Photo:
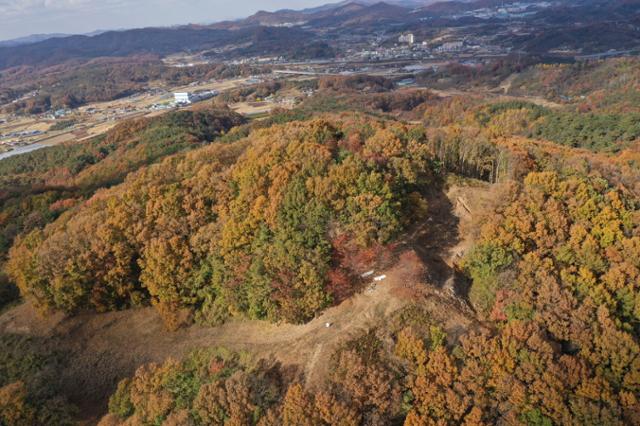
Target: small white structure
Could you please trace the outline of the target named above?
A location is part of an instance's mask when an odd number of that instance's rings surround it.
[[[386,279],[388,277],[385,275],[381,275],[376,277],[375,276],[374,281],[379,282],[380,282]]]
[[[415,43],[415,38],[414,34],[410,33],[406,34],[401,34],[398,40],[401,43],[406,43],[411,44],[411,45]]]
[[[192,102],[192,97],[191,93],[187,92],[177,92],[175,93],[174,94],[174,99],[176,104],[191,104]]]
[[[367,278],[373,275],[376,272],[373,270],[369,270],[371,271],[366,272],[361,275],[362,278]]]
[[[404,34],[400,35],[398,40],[401,44],[402,43],[414,44],[415,40],[415,36],[411,33],[407,34]]]
[[[330,328],[332,325],[333,324],[329,322],[328,321],[325,325],[326,328]]]

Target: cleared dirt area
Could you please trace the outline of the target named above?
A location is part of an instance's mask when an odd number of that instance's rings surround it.
[[[192,92],[206,90],[215,90],[220,92],[228,90],[242,86],[248,84],[249,78],[235,78],[237,79],[223,80],[191,85],[186,86],[174,87],[170,89],[171,92],[188,91]]]
[[[44,338],[47,344],[65,354],[68,364],[61,374],[61,384],[70,399],[79,406],[87,424],[93,424],[106,410],[107,398],[114,390],[118,381],[133,374],[140,365],[150,362],[161,362],[170,357],[180,358],[193,349],[202,347],[223,346],[230,349],[248,351],[256,357],[273,358],[304,373],[309,387],[318,387],[326,376],[330,356],[340,345],[380,324],[402,308],[412,303],[420,303],[453,339],[478,323],[463,298],[445,284],[455,276],[455,264],[448,264],[464,242],[460,231],[472,225],[473,215],[461,212],[474,209],[484,202],[483,194],[490,196],[492,188],[487,185],[465,187],[453,187],[446,193],[435,193],[431,208],[432,214],[424,225],[417,227],[399,246],[396,263],[385,271],[376,271],[375,275],[387,275],[385,280],[367,286],[364,291],[325,312],[305,325],[274,324],[258,321],[232,321],[217,327],[195,326],[175,332],[164,331],[160,318],[152,308],[102,314],[86,314],[67,319],[59,314],[43,319],[38,317],[31,305],[23,304],[0,316],[0,333],[14,333]]]
[[[296,366],[300,371],[304,371],[310,386],[320,382],[325,373],[329,358],[337,346],[374,326],[410,302],[409,298],[397,294],[397,290],[413,287],[420,283],[422,270],[418,261],[412,265],[404,263],[384,272],[389,276],[385,281],[326,311],[322,315],[305,325],[273,324],[257,321],[232,321],[218,327],[207,328],[196,326],[174,332],[165,331],[155,310],[150,308],[96,315],[90,314],[65,319],[58,315],[47,319],[38,319],[30,304],[23,304],[0,317],[0,332],[33,335],[47,338],[51,346],[63,352],[70,362],[62,372],[61,381],[68,396],[94,421],[95,416],[106,412],[106,399],[121,379],[133,374],[138,366],[150,362],[160,362],[169,357],[179,358],[199,347],[223,346],[230,349],[248,351],[257,357],[275,358],[284,365]]]
[[[249,116],[268,113],[274,109],[277,105],[273,103],[267,102],[242,102],[231,105],[231,109],[240,114]]]
[[[399,289],[413,287],[420,283],[422,270],[418,261],[414,265],[400,264],[386,272],[387,280],[326,311],[322,315],[305,325],[273,324],[257,321],[232,321],[218,327],[207,328],[196,326],[174,332],[164,330],[161,320],[153,308],[102,314],[88,314],[66,319],[59,315],[46,319],[39,319],[30,304],[23,304],[0,317],[0,332],[32,335],[49,338],[52,346],[65,353],[70,362],[62,374],[62,384],[71,400],[80,406],[82,413],[100,414],[106,411],[106,398],[114,389],[119,380],[134,373],[136,367],[149,362],[160,362],[169,357],[180,358],[193,349],[201,347],[222,346],[235,350],[247,350],[257,357],[273,357],[285,365],[293,365],[304,371],[310,384],[320,381],[331,354],[337,345],[369,329],[407,304],[410,300],[395,293]]]
[[[493,99],[498,102],[519,101],[527,102],[548,108],[561,108],[562,105],[538,96],[518,96],[506,94],[509,89],[510,85],[505,86],[500,86],[495,89],[476,89],[468,91],[453,89],[442,90],[429,88],[429,90],[439,96],[444,98],[456,96],[457,97],[477,97],[481,94],[484,99]]]

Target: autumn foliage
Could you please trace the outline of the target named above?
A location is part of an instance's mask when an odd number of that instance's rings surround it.
[[[478,309],[503,327],[502,335],[529,345],[537,344],[542,369],[531,377],[538,381],[550,380],[542,371],[555,372],[555,384],[542,382],[540,386],[555,390],[541,399],[540,413],[558,424],[572,419],[609,425],[623,419],[632,423],[639,422],[637,396],[640,372],[637,324],[638,320],[639,229],[640,221],[637,201],[622,188],[615,188],[599,177],[564,177],[553,172],[531,173],[510,203],[484,227],[481,239],[466,260],[466,267],[473,281],[469,297]],[[532,388],[523,384],[524,399]]]
[[[391,81],[373,77],[331,77],[319,81],[320,94],[296,110],[244,124],[229,111],[212,114],[177,114],[155,122],[130,122],[91,144],[50,151],[0,165],[14,185],[35,191],[23,197],[8,189],[0,191],[6,201],[0,213],[1,248],[12,246],[2,282],[16,281],[23,295],[44,312],[110,311],[152,304],[170,330],[194,323],[217,324],[232,318],[302,323],[311,320],[327,307],[346,300],[367,283],[359,277],[370,269],[423,260],[404,248],[436,250],[405,238],[412,225],[431,226],[429,195],[442,189],[443,182],[465,182],[468,177],[498,184],[493,206],[485,211],[464,210],[473,218],[466,253],[451,271],[461,287],[405,288],[403,302],[411,298],[410,306],[383,315],[366,330],[351,330],[335,339],[323,362],[324,380],[307,383],[304,365],[285,365],[219,349],[199,349],[183,359],[144,365],[117,386],[100,425],[468,425],[640,425],[640,156],[638,147],[636,59],[519,69],[511,90],[534,95],[555,87],[554,100],[572,96],[566,107],[552,108],[521,100],[496,101],[470,96],[439,97],[425,90],[391,91]],[[54,418],[65,424],[70,408],[52,391],[39,393],[40,368],[26,368],[30,359],[12,350],[0,366],[0,424],[27,424]],[[446,69],[454,78],[496,84],[495,73],[514,71],[507,62],[494,70]],[[402,123],[393,116],[423,119],[420,125]],[[52,183],[68,183],[60,188],[39,188]],[[608,83],[602,76],[624,75]],[[616,90],[607,96],[605,84]],[[59,159],[68,155],[71,167]],[[580,99],[583,89],[594,92]]]
[[[213,324],[235,314],[257,319],[306,321],[347,291],[345,279],[333,274],[329,289],[327,275],[335,267],[332,240],[345,236],[360,248],[388,242],[406,226],[405,213],[415,209],[411,202],[433,178],[425,136],[399,124],[379,123],[314,121],[271,128],[229,145],[213,145],[182,156],[173,157],[129,176],[125,184],[97,194],[77,211],[23,237],[12,249],[7,269],[25,294],[43,309],[56,309],[72,312],[88,309],[106,311],[150,302],[158,308],[169,327],[176,327],[195,318]]]

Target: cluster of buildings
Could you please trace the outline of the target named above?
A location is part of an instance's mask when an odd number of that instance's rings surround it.
[[[276,64],[286,63],[289,61],[283,56],[256,56],[254,57],[250,57],[237,59],[223,62],[226,64],[231,65],[236,65],[257,64],[261,65]]]
[[[389,59],[398,58],[424,58],[426,53],[427,55],[436,54],[441,54],[460,53],[464,52],[471,53],[477,52],[488,53],[495,51],[495,49],[489,49],[489,45],[478,38],[470,42],[464,37],[447,41],[440,41],[438,46],[435,42],[424,41],[417,44],[415,35],[411,33],[401,34],[397,40],[402,44],[393,48],[387,48],[381,47],[373,51],[369,50],[363,52],[364,56],[375,58]],[[436,44],[435,48],[429,46]]]
[[[65,117],[67,115],[71,112],[63,108],[62,108],[51,112],[48,116],[48,118],[53,120]]]
[[[0,153],[10,151],[15,148],[23,146],[27,144],[31,143],[32,138],[43,134],[44,132],[37,130],[23,130],[25,131],[20,131],[3,134],[0,134]]]
[[[373,62],[397,60],[419,60],[449,59],[453,56],[459,58],[469,58],[481,56],[500,56],[508,54],[512,48],[497,44],[492,37],[477,36],[462,34],[450,34],[439,39],[425,40],[419,40],[413,33],[403,33],[389,43],[389,40],[364,46],[359,49],[355,48],[348,49],[346,54],[351,60],[355,59],[366,62]]]
[[[21,131],[8,133],[4,134],[0,134],[0,140],[4,139],[13,138],[21,138],[37,136],[42,134],[43,132],[39,130],[24,130],[26,131]]]
[[[300,26],[304,26],[308,22],[306,21],[297,21],[295,22],[274,23],[265,23],[261,22],[260,24],[264,26],[274,27],[281,28],[291,28]]]
[[[441,53],[450,52],[456,52],[462,50],[464,46],[464,42],[462,41],[454,41],[452,42],[446,42],[444,43],[440,46],[435,49],[436,51]]]
[[[549,1],[540,1],[535,3],[529,2],[516,2],[502,5],[495,7],[488,7],[465,12],[452,16],[456,19],[472,17],[482,19],[512,19],[521,18],[532,15],[543,9],[550,8],[553,4]]]

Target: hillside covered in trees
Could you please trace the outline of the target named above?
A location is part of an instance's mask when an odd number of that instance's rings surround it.
[[[338,243],[353,251],[388,242],[406,226],[406,216],[427,205],[420,192],[435,182],[424,135],[418,130],[394,124],[369,122],[334,123],[319,119],[302,124],[289,124],[258,132],[254,137],[227,145],[213,145],[180,157],[174,157],[128,177],[126,184],[99,193],[73,215],[66,216],[42,230],[25,235],[11,251],[7,269],[22,290],[43,307],[75,312],[89,307],[100,311],[151,302],[162,311],[169,326],[177,326],[194,315],[207,322],[218,322],[235,313],[258,319],[305,321],[327,305],[351,292],[339,278],[332,284],[326,277],[345,275],[345,280],[356,273],[333,261]]]
[[[316,82],[318,92],[295,109],[248,121],[226,109],[201,108],[123,123],[105,135],[86,142],[59,146],[0,161],[3,275],[0,282],[7,299],[15,299],[15,284],[22,298],[57,329],[82,338],[70,344],[61,335],[29,335],[16,326],[24,306],[0,315],[0,424],[71,424],[78,419],[106,425],[490,425],[639,424],[640,416],[640,133],[637,104],[638,75],[623,59],[583,65],[536,66],[517,71],[507,96],[484,92],[445,96],[425,88],[397,89],[391,80],[367,76],[329,77]],[[108,340],[115,323],[127,330],[118,347],[96,349],[97,359],[80,359],[102,373],[125,352],[135,352],[132,364],[109,375],[108,394],[91,413],[82,413],[81,389],[70,389],[65,371],[99,339]],[[176,357],[146,356],[135,347],[134,336],[157,339],[163,352],[189,341]],[[562,91],[578,98],[536,98],[552,78],[564,79]],[[603,73],[620,73],[616,83],[594,82]],[[459,77],[471,88],[482,74]],[[150,322],[126,325],[126,319],[144,317]],[[192,342],[216,342],[219,337],[229,348]],[[626,96],[614,98],[607,84]],[[152,328],[156,320],[167,332]]]
[[[0,165],[0,263],[4,262],[15,237],[42,227],[53,221],[66,211],[78,207],[97,190],[120,183],[128,174],[142,166],[156,162],[169,155],[182,151],[197,148],[213,140],[233,127],[243,123],[243,118],[227,110],[206,110],[198,112],[180,111],[152,119],[139,119],[123,123],[107,133],[82,143],[72,143],[48,148],[3,160]],[[13,299],[16,293],[0,274],[0,306]]]

